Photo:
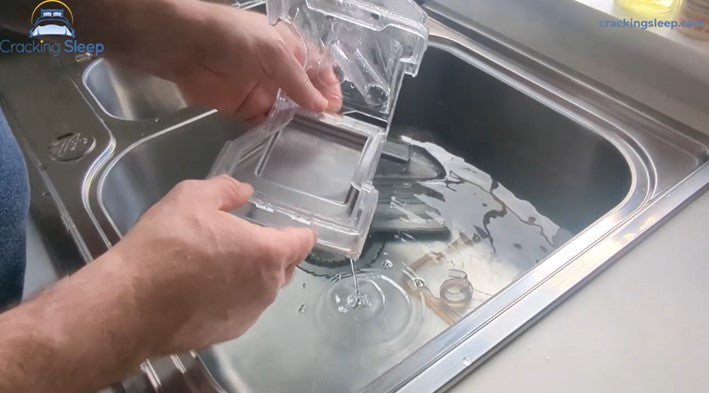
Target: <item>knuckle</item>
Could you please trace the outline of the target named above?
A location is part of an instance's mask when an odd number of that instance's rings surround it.
[[[285,41],[282,38],[278,37],[271,41],[270,48],[273,54],[282,57],[290,56],[292,52],[291,51]]]
[[[272,303],[275,299],[281,286],[282,277],[284,273],[276,271],[269,270],[262,272],[261,282],[262,280],[261,290],[259,293],[263,298],[267,305]]]
[[[288,68],[291,63],[289,60],[291,53],[282,39],[273,40],[269,45],[268,51],[274,62],[274,66],[272,70],[274,77],[283,77],[287,76],[289,72]]]
[[[255,51],[261,71],[267,78],[278,78],[284,71],[283,62],[284,57],[288,52],[284,42],[280,37],[276,36],[271,39],[262,39],[256,47],[260,50]]]
[[[190,193],[192,190],[196,189],[198,181],[194,180],[184,180],[179,183],[173,188],[173,192],[177,194],[178,195],[182,195]]]
[[[266,264],[270,271],[278,271],[282,270],[284,263],[284,259],[282,254],[277,247],[270,246],[266,248],[264,255]]]
[[[284,259],[283,257],[282,246],[278,243],[274,241],[274,232],[277,229],[269,228],[263,228],[263,231],[259,235],[257,248],[260,256],[262,259],[265,265],[270,266],[275,269],[282,269]]]
[[[268,289],[270,290],[265,291],[265,299],[266,305],[269,305],[273,303],[276,299],[278,295],[280,286],[276,286],[274,287]]]

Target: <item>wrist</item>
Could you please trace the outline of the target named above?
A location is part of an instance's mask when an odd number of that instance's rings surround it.
[[[137,370],[137,366],[151,353],[151,348],[140,335],[141,331],[140,321],[136,317],[133,292],[130,279],[117,269],[121,267],[115,256],[109,254],[100,258],[74,275],[61,281],[35,298],[5,313],[0,316],[0,391],[89,391],[119,381]]]
[[[100,322],[103,326],[106,348],[120,358],[115,360],[119,364],[133,364],[137,366],[142,361],[155,354],[156,337],[158,337],[155,316],[144,312],[146,308],[144,304],[142,285],[140,281],[141,273],[135,270],[136,266],[114,247],[79,272],[85,277],[76,276],[78,283],[69,283],[78,288],[94,288],[95,299],[86,306],[92,309],[85,312],[89,315],[102,315]]]

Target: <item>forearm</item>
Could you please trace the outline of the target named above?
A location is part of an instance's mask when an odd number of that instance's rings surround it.
[[[99,259],[76,274],[60,282],[34,299],[0,315],[0,392],[88,392],[120,380],[135,369],[143,359],[150,355],[152,349],[138,345],[151,341],[144,338],[150,331],[143,328],[130,278],[122,272],[110,271],[121,264]],[[109,254],[102,258],[114,258]]]
[[[139,68],[167,79],[174,79],[174,75],[166,75],[163,71],[167,69],[176,70],[194,62],[201,56],[200,49],[207,42],[215,40],[215,36],[204,34],[206,27],[213,25],[211,19],[220,13],[221,6],[206,3],[196,0],[93,0],[79,2],[73,7],[76,18],[75,26],[77,39],[86,42],[101,42],[105,48],[105,56],[121,63]],[[218,7],[216,13],[214,7]]]

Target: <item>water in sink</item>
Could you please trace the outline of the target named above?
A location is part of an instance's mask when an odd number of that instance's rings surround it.
[[[343,392],[358,391],[422,345],[475,309],[547,256],[572,235],[540,213],[528,202],[521,200],[489,175],[435,143],[415,140],[420,136],[413,132],[400,137],[412,150],[435,161],[433,165],[420,158],[422,179],[414,181],[401,180],[391,192],[382,192],[388,201],[376,214],[391,217],[381,231],[374,227],[360,260],[351,265],[349,260],[325,255],[315,255],[302,265],[289,285],[249,332],[240,338],[217,346],[201,353],[208,367],[223,386],[233,392]],[[397,175],[392,165],[383,165],[379,169]],[[397,232],[392,217],[402,222]]]

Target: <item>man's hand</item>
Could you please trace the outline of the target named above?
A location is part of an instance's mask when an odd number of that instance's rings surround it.
[[[221,176],[205,181],[186,181],[179,184],[162,200],[146,212],[125,238],[109,251],[107,257],[120,264],[130,278],[140,311],[147,317],[148,327],[155,329],[157,336],[150,338],[156,354],[166,354],[198,348],[239,336],[245,332],[274,300],[279,291],[291,278],[297,264],[302,262],[315,244],[315,233],[308,229],[296,228],[278,229],[262,227],[248,222],[229,213],[247,202],[252,193],[252,187],[227,176]]]
[[[131,231],[111,250],[72,276],[63,280],[34,299],[0,315],[0,392],[87,392],[120,380],[133,370],[145,358],[199,348],[243,334],[275,298],[281,287],[289,281],[297,264],[303,260],[314,244],[316,235],[308,229],[274,229],[257,226],[234,216],[228,212],[246,203],[252,192],[251,187],[224,176],[204,181],[187,181],[179,184],[162,200],[145,213]]]
[[[215,108],[224,113],[254,123],[264,120],[275,100],[277,89],[282,88],[290,98],[304,108],[316,112],[339,110],[342,104],[339,83],[331,67],[320,67],[306,71],[303,66],[306,54],[304,45],[286,25],[271,26],[264,15],[196,0],[94,0],[77,3],[77,36],[105,43],[108,58],[176,82],[188,99],[194,104]]]

